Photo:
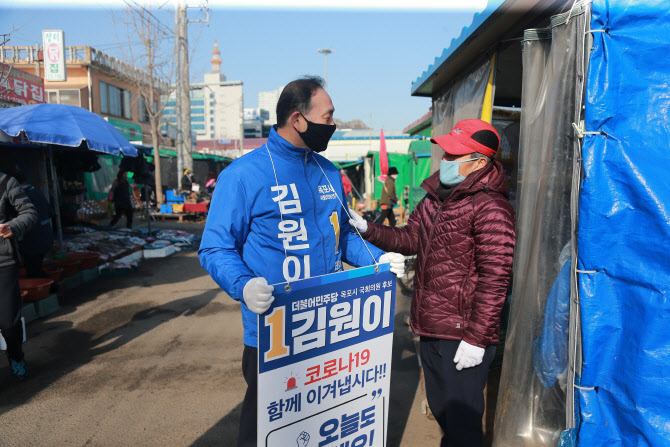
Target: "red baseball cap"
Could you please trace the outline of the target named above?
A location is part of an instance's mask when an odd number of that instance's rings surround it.
[[[498,133],[492,125],[480,119],[467,119],[458,122],[449,134],[433,138],[431,138],[431,142],[438,145],[447,153],[453,155],[464,155],[476,152],[481,153],[491,158],[495,157],[500,145],[500,139]]]

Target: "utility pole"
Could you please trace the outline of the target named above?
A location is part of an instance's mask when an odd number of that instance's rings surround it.
[[[192,134],[191,127],[189,61],[188,54],[188,38],[187,27],[188,23],[199,23],[206,22],[209,26],[209,9],[206,5],[206,20],[187,20],[187,7],[182,0],[178,0],[175,10],[175,54],[177,58],[177,89],[176,93],[177,127],[178,184],[181,189],[181,180],[184,169],[190,169],[194,166],[191,151]]]
[[[324,54],[325,58],[325,90],[329,89],[328,88],[328,66],[327,62],[328,54],[335,52],[333,51],[335,50],[327,49],[318,49],[317,52],[320,53]]]
[[[188,26],[187,11],[185,5],[180,2],[179,7],[180,44],[179,53],[181,61],[180,84],[181,110],[182,132],[183,139],[182,148],[183,169],[179,172],[180,179],[183,174],[183,170],[192,168],[191,141],[192,143],[191,120],[190,88],[189,71],[188,45],[187,24]]]
[[[183,173],[183,144],[182,121],[181,108],[182,110],[181,97],[181,90],[182,86],[181,77],[181,65],[180,48],[182,37],[181,38],[180,13],[180,5],[176,3],[175,10],[175,39],[176,75],[175,104],[176,130],[177,135],[176,140],[177,164],[178,176],[177,174],[178,188],[181,189],[182,185],[181,181]]]

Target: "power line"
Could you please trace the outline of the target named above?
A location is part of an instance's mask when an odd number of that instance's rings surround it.
[[[162,23],[160,19],[158,18],[149,10],[143,5],[138,4],[135,0],[123,0],[129,8],[133,9],[133,6],[129,3],[133,3],[135,5],[135,9],[140,9],[146,13],[155,20],[157,26],[165,35],[170,36],[174,36],[174,32],[172,30]]]

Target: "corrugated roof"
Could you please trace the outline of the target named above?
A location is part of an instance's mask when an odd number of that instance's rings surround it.
[[[444,49],[441,55],[435,58],[434,63],[429,66],[416,81],[412,82],[411,93],[413,96],[416,91],[426,83],[429,79],[452,54],[504,3],[504,0],[488,0],[487,5],[481,13],[474,13],[472,21],[470,25],[463,28],[459,37],[452,39],[450,46]]]
[[[432,111],[428,111],[426,114],[403,129],[403,133],[410,134],[412,130],[416,128],[432,119]]]

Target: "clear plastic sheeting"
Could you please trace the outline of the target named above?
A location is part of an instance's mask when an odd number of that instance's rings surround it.
[[[465,119],[480,118],[482,113],[491,71],[495,62],[488,56],[480,64],[464,77],[454,82],[441,96],[434,100],[432,124],[434,136],[440,136],[448,133],[458,121]],[[436,145],[432,145],[431,173],[436,171],[439,167],[439,162],[445,152]]]
[[[109,192],[118,172],[118,161],[120,158],[115,159],[114,157],[108,156],[101,156],[97,158],[101,167],[99,170],[89,173],[85,173],[84,177],[86,184],[88,193],[91,197],[90,198],[98,200],[106,198]]]
[[[566,262],[566,257],[572,237],[571,200],[574,153],[579,147],[571,124],[579,120],[581,91],[578,73],[584,59],[584,30],[590,18],[588,4],[578,1],[570,11],[552,18],[550,29],[526,30],[523,43],[523,81],[519,160],[517,212],[517,231],[512,298],[494,429],[493,447],[558,446],[566,423],[566,353],[561,359],[544,357],[542,334],[552,333],[551,344],[568,353],[568,331],[564,320],[557,331],[543,325],[557,323],[551,318],[545,319],[545,311],[553,312],[557,301],[548,301],[551,291],[562,290],[565,305],[565,277],[559,275]],[[534,369],[534,358],[539,359],[540,374]]]
[[[578,436],[578,447],[670,446],[670,180],[670,59],[667,54],[670,47],[670,6],[667,1],[593,0],[593,39],[585,107],[585,128],[588,133],[583,140],[583,167],[585,174],[581,189],[579,216],[579,281],[583,345],[583,364],[579,394],[581,423]]]

